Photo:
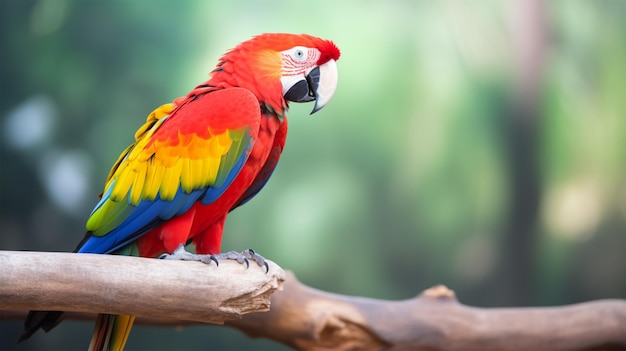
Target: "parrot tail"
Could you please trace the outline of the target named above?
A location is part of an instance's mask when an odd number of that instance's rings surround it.
[[[121,315],[99,314],[97,318],[92,337],[88,351],[123,351],[135,319],[135,316],[129,315]],[[116,254],[130,256],[139,256],[138,248],[135,242],[117,251]]]
[[[61,322],[63,316],[63,312],[59,311],[30,311],[24,323],[24,330],[23,334],[19,337],[18,343],[23,341],[27,339],[38,330],[41,328],[46,332],[50,331],[53,328]]]
[[[124,348],[134,321],[135,316],[127,315],[119,315],[99,314],[97,318],[92,339],[89,346],[89,351],[122,351]]]

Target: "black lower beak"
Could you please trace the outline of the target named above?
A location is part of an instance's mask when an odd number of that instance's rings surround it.
[[[319,83],[320,76],[320,72],[319,67],[315,67],[305,78],[299,81],[290,88],[284,96],[286,100],[294,102],[308,102],[316,100],[316,93]]]
[[[306,76],[302,77],[290,76],[285,79],[281,78],[282,85],[287,85],[284,95],[285,99],[292,102],[305,102],[316,101],[313,109],[311,113],[312,114],[318,111],[326,105],[332,97],[337,87],[337,67],[334,60],[328,60],[327,62],[311,69]]]

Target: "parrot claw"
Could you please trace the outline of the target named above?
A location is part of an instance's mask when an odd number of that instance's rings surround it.
[[[266,271],[266,275],[269,271],[269,265],[264,257],[258,254],[252,249],[251,249],[244,250],[244,253],[248,253],[250,255],[249,258],[256,262],[260,267],[265,267]]]
[[[267,274],[269,271],[269,265],[263,256],[259,255],[253,249],[248,249],[241,252],[232,251],[218,254],[213,256],[217,259],[227,259],[234,260],[241,264],[245,264],[247,269],[249,266],[249,261],[251,260],[257,263],[261,267],[265,267]]]
[[[204,255],[194,254],[189,252],[185,250],[184,246],[182,244],[170,254],[165,253],[160,255],[158,259],[175,260],[179,260],[198,261],[207,264],[214,262],[219,267],[219,261],[212,255]]]
[[[248,262],[251,260],[257,263],[261,267],[265,267],[267,274],[269,271],[269,265],[263,256],[259,255],[253,249],[248,249],[241,252],[232,251],[213,255],[209,254],[201,255],[203,254],[194,254],[186,251],[183,245],[181,245],[170,254],[165,253],[159,256],[159,259],[176,260],[180,260],[199,261],[206,264],[213,262],[219,267],[219,260],[227,259],[236,261],[241,264],[245,264],[246,268],[249,268],[250,263]]]

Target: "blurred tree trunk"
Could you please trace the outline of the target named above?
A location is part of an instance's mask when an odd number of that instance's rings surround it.
[[[539,120],[541,112],[542,81],[545,58],[547,32],[545,4],[539,0],[514,0],[510,6],[509,21],[513,54],[513,86],[505,110],[506,121],[504,133],[511,186],[509,217],[504,232],[509,234],[504,243],[504,261],[499,281],[502,282],[502,296],[508,296],[511,300],[503,303],[517,305],[525,305],[529,303],[534,261],[534,249],[537,236],[540,198],[539,137]]]

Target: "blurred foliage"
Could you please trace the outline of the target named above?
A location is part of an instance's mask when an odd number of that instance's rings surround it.
[[[463,303],[482,306],[567,304],[598,298],[626,298],[626,98],[626,2],[553,1],[542,7],[545,24],[543,69],[537,73],[535,115],[516,114],[518,50],[510,27],[521,17],[508,2],[491,0],[474,6],[460,2],[395,1],[339,2],[317,1],[315,5],[284,1],[255,2],[251,1],[1,1],[0,122],[0,250],[70,251],[82,237],[84,223],[97,198],[109,168],[153,108],[185,93],[204,79],[224,51],[260,32],[304,32],[334,40],[342,50],[339,87],[333,101],[322,111],[309,118],[310,105],[292,105],[287,149],[272,180],[257,198],[228,217],[223,244],[225,250],[253,248],[295,273],[305,283],[327,291],[389,299],[408,298],[439,282],[454,288]],[[269,341],[253,340],[225,327],[196,327],[177,330],[137,327],[129,339],[129,349],[282,349]],[[0,349],[85,349],[92,325],[66,321],[49,335],[39,334],[26,344],[14,345],[21,323],[1,321]],[[536,192],[537,203],[522,215],[512,205],[523,192]],[[533,167],[519,169],[509,150],[518,151]],[[528,233],[510,228],[517,218],[529,218]],[[511,235],[530,245],[530,251],[516,250]],[[514,263],[529,271],[528,277],[515,276]],[[512,125],[511,120],[520,116],[529,121]],[[526,135],[516,128],[531,123]],[[521,23],[532,31],[536,22]],[[520,188],[526,178],[532,187]]]

